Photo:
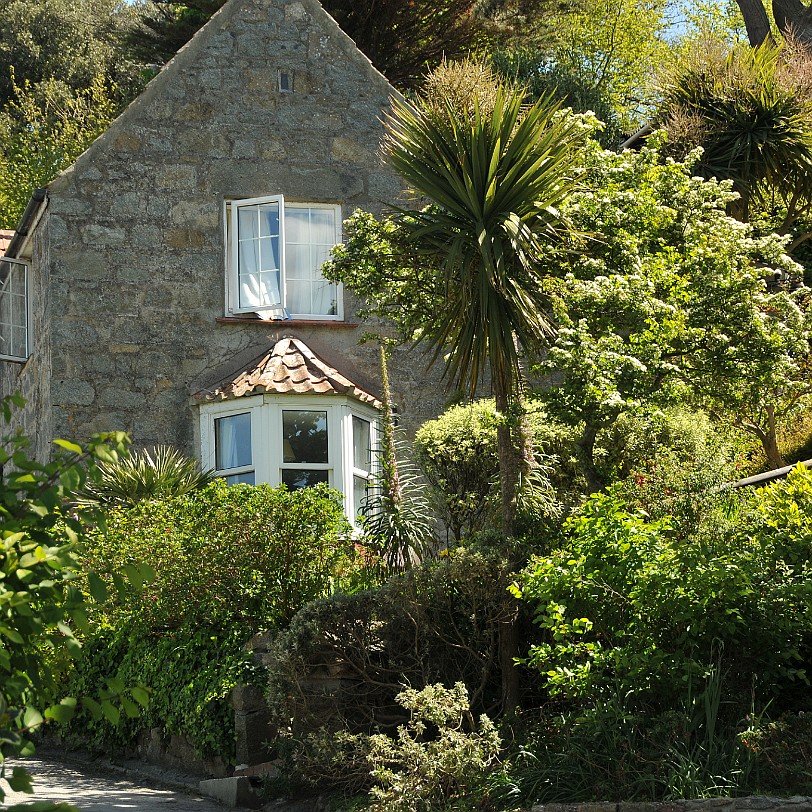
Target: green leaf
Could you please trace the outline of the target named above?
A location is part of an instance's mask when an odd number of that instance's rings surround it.
[[[91,595],[96,602],[103,603],[107,600],[108,594],[107,587],[103,580],[94,572],[90,572],[88,575],[88,582]]]
[[[127,717],[130,718],[136,718],[140,716],[141,710],[138,704],[127,698],[122,696],[121,699],[121,703]]]
[[[43,717],[39,711],[32,707],[26,707],[23,717],[23,723],[24,727],[29,729],[37,727],[43,723],[44,721]]]
[[[117,726],[120,719],[120,711],[108,700],[103,700],[101,704],[102,712],[104,716],[112,725]]]
[[[82,705],[91,715],[94,720],[97,721],[101,719],[103,714],[102,711],[102,707],[99,702],[85,696],[82,700]]]
[[[135,588],[140,591],[143,587],[144,580],[143,579],[142,574],[139,568],[131,564],[125,564],[123,568],[126,577]]]
[[[77,628],[81,630],[86,635],[91,635],[93,630],[85,611],[81,609],[76,609],[71,612],[71,616]]]
[[[108,687],[113,694],[122,694],[125,690],[125,686],[124,682],[120,677],[116,676],[116,677],[107,678],[105,681]]]
[[[145,708],[148,707],[150,699],[148,690],[141,686],[134,686],[131,690],[132,695],[136,702]]]
[[[118,455],[105,445],[99,445],[94,448],[93,452],[96,457],[103,462],[110,464],[115,464],[118,460]]]
[[[73,717],[75,712],[76,700],[71,698],[67,698],[62,700],[59,704],[53,705],[46,709],[44,713],[45,718],[54,720],[59,723],[68,723]]]
[[[67,440],[61,439],[54,439],[53,443],[70,452],[79,455],[83,453],[82,447],[77,444]]]
[[[0,634],[6,637],[12,642],[18,645],[23,645],[25,641],[18,631],[5,626],[0,625]]]

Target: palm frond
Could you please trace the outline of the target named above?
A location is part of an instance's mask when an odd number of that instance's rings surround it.
[[[408,229],[411,241],[436,261],[445,278],[447,307],[424,337],[438,358],[448,352],[447,375],[474,391],[487,367],[509,385],[518,378],[520,353],[535,349],[553,332],[545,290],[545,277],[538,261],[541,246],[567,229],[558,208],[576,184],[586,134],[548,98],[525,107],[523,90],[499,84],[485,106],[475,98],[462,110],[451,98],[412,103],[397,100],[387,126],[387,158],[420,198],[433,201],[431,208],[402,212],[402,223]]]
[[[187,457],[172,446],[162,445],[154,448],[151,453],[147,450],[136,451],[114,463],[99,463],[99,478],[88,485],[80,500],[81,504],[96,505],[105,507],[128,506],[144,500],[183,495],[203,487],[215,478],[211,472],[201,470],[197,461]]]

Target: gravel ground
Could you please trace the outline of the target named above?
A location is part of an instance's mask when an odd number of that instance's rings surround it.
[[[140,812],[158,812],[163,809],[178,812],[223,812],[224,807],[211,800],[192,794],[187,790],[159,788],[151,778],[134,775],[131,770],[116,770],[102,763],[62,762],[52,755],[36,755],[23,763],[34,778],[34,796],[10,792],[4,782],[6,792],[5,805],[35,801],[70,802],[84,812],[113,812],[123,810],[136,810]]]

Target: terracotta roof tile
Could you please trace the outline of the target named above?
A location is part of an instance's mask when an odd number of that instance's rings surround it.
[[[287,336],[278,341],[269,353],[260,356],[231,379],[223,382],[213,390],[206,390],[196,393],[194,397],[203,401],[227,400],[261,393],[278,394],[296,393],[301,394],[313,393],[346,395],[376,408],[381,408],[381,403],[375,396],[359,387],[312,352],[301,340]]]

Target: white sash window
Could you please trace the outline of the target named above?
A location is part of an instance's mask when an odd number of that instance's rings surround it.
[[[331,248],[341,241],[341,206],[332,204],[293,203],[278,195],[227,202],[228,283],[228,311],[232,313],[256,313],[266,318],[343,319],[341,287],[324,279],[319,269],[329,256]]]
[[[28,266],[26,262],[6,257],[0,257],[0,360],[26,361],[30,353],[29,340],[29,311]]]

